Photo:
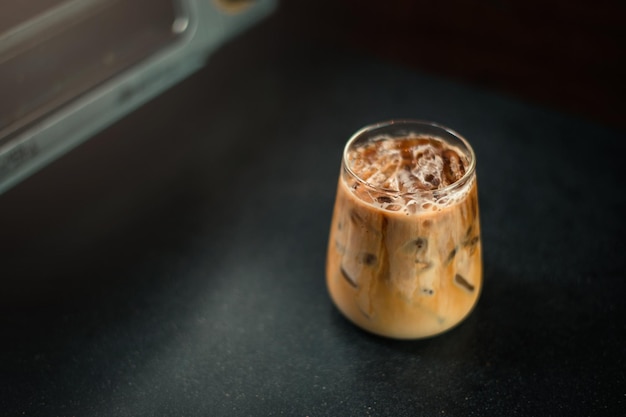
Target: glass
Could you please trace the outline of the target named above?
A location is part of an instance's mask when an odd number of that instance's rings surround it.
[[[477,187],[474,152],[468,142],[453,130],[432,123],[412,120],[395,120],[366,127],[356,133],[347,143],[344,151],[329,240],[326,269],[328,290],[335,305],[351,321],[363,329],[382,336],[401,339],[412,339],[428,337],[448,330],[462,321],[471,311],[478,300],[482,285],[482,262]]]

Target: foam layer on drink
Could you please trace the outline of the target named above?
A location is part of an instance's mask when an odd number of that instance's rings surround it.
[[[377,207],[391,211],[401,211],[408,214],[426,210],[437,210],[450,205],[464,198],[469,187],[452,190],[450,186],[460,181],[468,170],[469,162],[467,156],[461,151],[437,138],[428,136],[418,136],[399,139],[382,136],[348,149],[346,156],[346,166],[355,176],[349,185],[357,197]]]

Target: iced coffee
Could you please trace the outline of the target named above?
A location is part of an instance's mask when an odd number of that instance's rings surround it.
[[[456,133],[434,124],[412,121],[394,121],[364,128],[352,137],[345,148],[335,202],[327,255],[327,285],[334,303],[347,318],[364,329],[383,336],[402,339],[424,338],[446,331],[460,322],[470,313],[480,294],[482,283],[481,245],[474,154],[469,144]]]

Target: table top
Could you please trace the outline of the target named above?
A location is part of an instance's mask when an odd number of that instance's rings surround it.
[[[9,415],[110,416],[174,415],[252,416],[579,415],[622,415],[626,410],[626,283],[624,251],[626,200],[622,178],[624,133],[554,111],[394,65],[364,54],[309,42],[274,49],[252,31],[219,51],[206,68],[0,197],[1,303],[0,409]],[[347,322],[332,304],[325,288],[325,254],[342,148],[350,135],[364,125],[394,118],[415,118],[435,121],[457,130],[471,142],[476,152],[486,284],[477,308],[462,325],[445,334],[421,341],[393,341],[367,334]]]

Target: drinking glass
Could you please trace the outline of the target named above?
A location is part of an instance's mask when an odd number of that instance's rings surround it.
[[[394,120],[368,126],[355,133],[346,144],[343,154],[329,239],[326,270],[327,287],[333,302],[343,315],[359,327],[378,335],[400,339],[414,339],[432,336],[450,329],[466,318],[477,302],[482,286],[482,262],[475,155],[470,145],[462,136],[448,128],[429,122],[410,120]]]

